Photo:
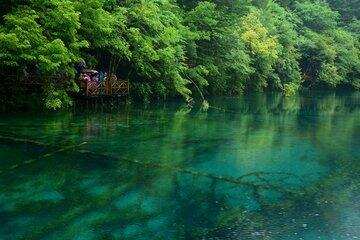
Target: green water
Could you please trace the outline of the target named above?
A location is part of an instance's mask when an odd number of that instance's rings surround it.
[[[115,110],[104,110],[91,111],[80,109],[68,113],[54,114],[31,114],[3,115],[0,119],[0,240],[27,239],[39,239],[43,240],[64,239],[88,240],[93,239],[276,239],[337,240],[360,239],[360,93],[334,94],[315,94],[287,98],[277,95],[259,95],[247,97],[214,99],[210,101],[212,108],[202,112],[197,106],[190,110],[179,103],[166,103],[151,107],[121,107]]]

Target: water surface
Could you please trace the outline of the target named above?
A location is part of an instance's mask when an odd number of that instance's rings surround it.
[[[152,107],[121,107],[117,109],[89,110],[78,109],[72,112],[57,114],[21,114],[0,116],[0,239],[6,240],[21,239],[65,240],[116,239],[301,239],[332,239],[337,240],[360,239],[360,93],[336,94],[332,93],[322,94],[317,93],[288,98],[275,94],[212,99],[208,111],[203,111],[197,107],[190,109],[176,102],[160,104]]]

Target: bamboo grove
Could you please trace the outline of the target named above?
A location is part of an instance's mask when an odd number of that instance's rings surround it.
[[[37,101],[47,108],[54,109],[64,108],[72,104],[72,94],[78,91],[76,68],[78,62],[84,60],[89,67],[111,72],[131,82],[131,98],[147,101],[172,97],[181,97],[188,101],[219,95],[232,95],[266,90],[281,91],[287,96],[303,89],[335,89],[339,88],[360,89],[360,41],[359,0],[342,1],[338,0],[317,1],[303,0],[299,1],[279,0],[216,0],[212,1],[176,0],[1,0],[0,9],[0,104],[14,106]],[[27,92],[20,83],[29,73],[41,79],[41,86],[37,92]]]

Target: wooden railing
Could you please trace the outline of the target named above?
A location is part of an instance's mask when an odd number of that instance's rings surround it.
[[[93,80],[85,79],[82,77],[80,77],[80,85],[82,93],[87,96],[124,96],[129,94],[129,82],[124,80],[119,79],[114,75],[110,75],[112,76],[107,77],[102,81]]]
[[[80,87],[81,94],[87,96],[125,96],[129,94],[129,82],[125,80],[119,79],[114,75],[106,76],[102,81],[91,79],[92,78],[85,79],[83,74],[81,75],[78,82]],[[43,83],[39,77],[35,75],[28,75],[24,77],[20,77],[19,75],[12,74],[14,75],[7,75],[3,77],[17,79],[22,81],[26,89],[33,90],[33,88],[39,88]],[[60,77],[55,77],[58,83],[67,81]]]

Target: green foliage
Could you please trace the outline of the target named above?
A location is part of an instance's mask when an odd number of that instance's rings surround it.
[[[339,19],[339,14],[331,9],[327,3],[321,2],[314,2],[316,3],[308,2],[302,3],[297,3],[295,9],[296,14],[301,18],[305,27],[318,31],[330,29],[334,28],[337,26]]]
[[[339,1],[335,0],[321,1],[282,1],[262,0],[258,1],[240,0],[233,1],[153,0],[129,0],[125,1],[103,0],[34,0],[26,1],[8,0],[0,8],[0,69],[4,78],[10,73],[16,73],[13,86],[18,86],[23,79],[32,74],[41,80],[43,98],[46,107],[56,109],[72,105],[69,93],[79,90],[74,81],[76,77],[74,67],[81,59],[85,59],[89,66],[115,74],[130,81],[133,97],[139,98],[145,101],[172,96],[180,96],[189,101],[193,98],[205,99],[207,95],[231,95],[246,91],[262,91],[267,89],[283,91],[286,95],[293,94],[303,87],[317,88],[322,87],[333,88],[346,86],[355,89],[360,89],[359,73],[360,69],[359,49],[360,27],[357,11],[358,1]]]
[[[77,3],[77,8],[81,13],[82,33],[84,38],[89,40],[91,52],[97,52],[101,59],[107,59],[103,64],[110,72],[117,73],[119,69],[120,65],[124,68],[130,81],[136,90],[135,94],[139,95],[143,99],[149,99],[152,95],[165,97],[176,92],[187,98],[190,97],[191,92],[187,87],[188,81],[183,78],[184,64],[185,52],[184,54],[185,29],[177,12],[176,6],[169,1],[127,1],[121,4],[116,4],[108,2],[104,5],[101,1],[93,0],[84,0]]]
[[[298,33],[295,30],[298,19],[293,13],[287,11],[282,7],[275,3],[269,3],[263,15],[263,20],[265,25],[269,30],[270,34],[276,37],[278,45],[277,52],[278,50],[278,57],[275,63],[273,72],[271,77],[269,77],[269,83],[272,88],[282,90],[287,94],[296,90],[299,89],[301,82],[301,73],[299,64],[300,54],[297,48]],[[292,91],[289,91],[290,87]]]
[[[77,32],[80,27],[79,14],[73,7],[71,1],[58,1],[32,0],[27,5],[20,6],[8,14],[4,16],[4,23],[0,30],[0,46],[1,50],[0,59],[0,64],[1,68],[5,68],[9,67],[18,72],[26,72],[26,74],[36,73],[42,79],[44,91],[51,85],[57,92],[64,92],[61,94],[51,94],[51,101],[47,99],[45,105],[55,109],[68,106],[70,102],[66,92],[74,90],[73,86],[74,72],[73,63],[79,59],[80,48],[87,46],[87,41],[79,41]],[[48,104],[50,101],[57,104]]]
[[[278,50],[279,46],[278,39],[275,37],[270,35],[269,31],[266,28],[262,23],[260,19],[262,13],[258,10],[250,13],[243,18],[241,27],[242,31],[240,35],[246,46],[249,54],[252,60],[252,65],[255,70],[253,74],[249,83],[253,88],[257,90],[261,90],[267,86],[267,80],[273,71],[273,67],[275,63],[278,58]]]
[[[347,22],[347,21],[351,21],[353,19],[359,19],[360,16],[359,11],[360,4],[359,0],[329,0],[328,2],[333,9],[341,13],[341,17]]]
[[[244,83],[252,71],[250,64],[250,59],[248,55],[245,51],[245,46],[239,35],[239,26],[238,21],[234,21],[235,16],[231,17],[227,16],[225,11],[221,7],[209,2],[200,2],[194,9],[189,12],[186,19],[191,31],[194,35],[187,48],[189,72],[192,80],[197,82],[199,86],[206,88],[210,94],[234,94],[242,91],[244,87]]]
[[[321,3],[307,3],[303,4],[298,4],[297,8],[301,10],[299,16],[302,22],[299,26],[302,34],[299,45],[300,51],[302,55],[301,60],[302,70],[305,77],[305,84],[311,87],[318,85],[333,88],[342,85],[347,85],[358,90],[359,76],[358,78],[360,60],[358,38],[355,33],[351,32],[344,28],[339,27],[337,23],[338,15],[336,12],[332,12],[330,8],[325,4]],[[321,18],[316,16],[320,8],[326,13]],[[309,24],[308,19],[314,18],[314,23]]]

